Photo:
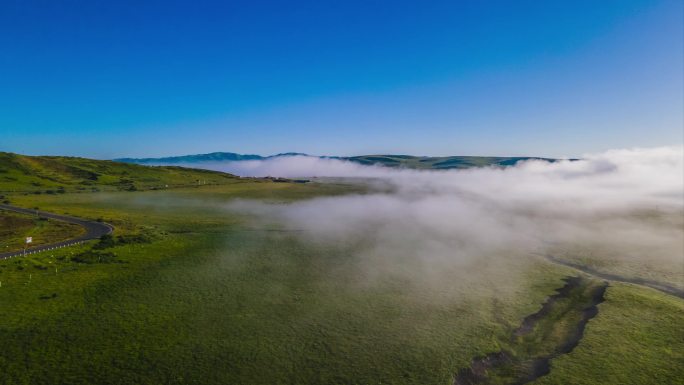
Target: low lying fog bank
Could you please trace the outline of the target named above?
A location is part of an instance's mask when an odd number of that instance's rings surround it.
[[[294,156],[281,156],[260,160],[229,161],[221,162],[207,162],[187,164],[180,164],[182,166],[206,169],[225,172],[245,177],[282,177],[286,178],[309,177],[382,177],[386,176],[387,167],[366,166],[353,162],[332,158],[321,158],[312,156],[296,155]]]
[[[561,250],[577,250],[594,258],[608,257],[626,261],[640,261],[660,266],[681,278],[684,258],[684,150],[681,146],[664,148],[617,150],[583,156],[583,160],[555,162],[529,161],[507,168],[486,168],[446,171],[401,170],[362,166],[338,160],[301,157],[276,158],[242,165],[242,170],[251,170],[255,175],[290,176],[371,177],[384,179],[393,186],[392,192],[320,198],[289,204],[269,204],[253,201],[235,201],[229,209],[257,215],[268,220],[277,220],[290,228],[299,230],[308,241],[353,244],[361,259],[369,261],[368,269],[381,273],[403,259],[417,262],[418,269],[437,270],[444,266],[462,266],[465,271],[486,259],[502,266],[514,265],[516,256],[534,252],[557,252]]]

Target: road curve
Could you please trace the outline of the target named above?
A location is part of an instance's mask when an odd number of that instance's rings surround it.
[[[0,210],[5,210],[17,212],[30,215],[37,215],[42,217],[80,225],[86,229],[86,233],[82,235],[65,241],[27,248],[26,255],[42,251],[69,246],[81,243],[88,240],[97,239],[104,235],[112,233],[113,227],[107,223],[87,220],[74,217],[50,213],[42,211],[17,207],[4,204],[0,204]],[[24,255],[24,250],[19,251],[0,253],[0,259],[5,259]]]
[[[610,273],[601,272],[591,267],[569,261],[549,255],[535,253],[535,255],[543,256],[545,258],[550,262],[573,268],[577,270],[606,280],[633,284],[648,287],[659,291],[668,294],[684,299],[684,290],[678,288],[674,286],[664,283],[658,281],[640,278],[632,278]]]

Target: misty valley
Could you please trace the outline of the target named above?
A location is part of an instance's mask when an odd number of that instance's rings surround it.
[[[682,378],[682,355],[684,223],[679,176],[682,170],[681,148],[609,152],[573,161],[526,160],[513,165],[447,170],[418,170],[294,155],[267,161],[270,175],[320,175],[300,181],[259,177],[172,166],[150,166],[75,158],[45,158],[3,154],[3,205],[0,209],[4,250],[0,264],[0,337],[0,367],[4,383],[135,384],[291,383],[296,384],[564,384],[571,383],[640,384],[653,380],[674,385]],[[4,242],[37,233],[28,250],[82,234],[69,217],[113,226],[113,233],[80,243],[24,255],[22,244]],[[63,215],[65,220],[41,218],[42,212]],[[31,208],[31,213],[11,211],[15,207]],[[264,167],[240,167],[257,173]]]

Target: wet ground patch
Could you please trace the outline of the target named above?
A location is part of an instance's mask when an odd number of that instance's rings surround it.
[[[556,290],[556,294],[549,296],[539,311],[524,318],[520,326],[512,332],[511,339],[503,344],[506,348],[472,360],[469,367],[461,369],[455,374],[453,384],[458,385],[491,384],[509,384],[513,385],[524,384],[550,373],[550,361],[560,355],[569,353],[579,344],[588,321],[599,313],[597,305],[604,301],[604,295],[608,285],[606,282],[579,276],[565,278],[565,285]]]

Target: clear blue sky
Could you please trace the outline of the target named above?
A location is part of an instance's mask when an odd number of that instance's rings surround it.
[[[514,155],[571,156],[611,148],[681,144],[684,140],[684,3],[680,0],[452,1],[98,1],[4,0],[0,2],[0,150],[30,154],[62,154],[104,158],[127,156],[154,156],[225,151],[266,154],[289,151],[335,155],[378,153],[405,153],[427,155]]]

